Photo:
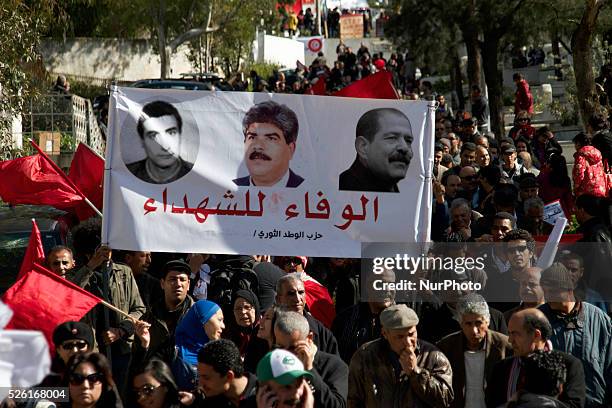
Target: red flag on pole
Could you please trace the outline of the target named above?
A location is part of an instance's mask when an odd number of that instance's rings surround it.
[[[103,193],[104,160],[87,145],[80,143],[72,160],[69,172],[68,177],[78,188],[98,209],[102,209]],[[95,212],[85,203],[83,203],[76,208],[75,212],[80,220],[85,220],[95,215]]]
[[[307,92],[308,94],[313,95],[326,95],[326,82],[325,77],[321,76],[315,84],[311,86]]]
[[[59,167],[56,163],[51,160],[34,141],[30,139],[30,144],[37,150],[39,154],[43,159],[47,161],[48,165],[54,169],[60,175],[67,185],[71,187],[83,200],[86,204],[90,206],[101,218],[103,214],[93,204],[83,193],[79,188]]]
[[[3,296],[1,300],[13,310],[13,317],[5,329],[36,330],[43,332],[53,355],[53,347],[52,334],[57,325],[70,320],[79,321],[91,309],[99,303],[101,299],[74,284],[39,265],[34,264],[31,269],[20,278]]]
[[[388,71],[384,70],[368,76],[332,94],[334,96],[364,98],[387,99],[400,99],[398,94],[392,83],[392,73]]]
[[[66,181],[63,174],[54,167],[42,155],[35,155],[26,157],[0,162],[0,196],[4,202],[15,204],[49,205],[64,210],[72,209],[83,201],[82,195]]]
[[[39,229],[34,219],[32,219],[32,229],[28,244],[17,279],[21,278],[26,272],[30,271],[35,263],[42,265],[45,265],[45,255],[42,243],[42,241]]]

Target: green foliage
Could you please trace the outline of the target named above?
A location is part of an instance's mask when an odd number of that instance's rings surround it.
[[[166,50],[171,56],[181,44],[188,44],[191,50],[189,57],[197,71],[210,70],[211,61],[215,58],[225,67],[237,67],[239,63],[250,55],[256,29],[264,20],[264,25],[272,24],[277,15],[275,0],[171,0],[152,1],[148,0],[100,0],[101,6],[94,8],[102,13],[97,22],[98,28],[94,31],[102,36],[153,39],[151,43],[161,56]],[[293,3],[286,0],[283,3]]]
[[[578,233],[579,223],[577,222],[576,215],[572,214],[564,230],[564,234],[574,234]]]
[[[77,143],[76,139],[72,133],[62,133],[60,141],[60,151],[63,152],[75,152],[77,147]]]
[[[570,126],[577,125],[579,120],[579,113],[572,104],[564,103],[557,100],[553,100],[549,107],[551,114],[558,120],[559,120],[562,126]]]
[[[442,79],[438,80],[432,84],[433,88],[434,91],[438,94],[448,94],[453,90],[452,87],[450,80]]]
[[[278,70],[280,68],[277,64],[263,63],[252,63],[247,65],[244,71],[248,75],[249,71],[255,70],[260,77],[266,80],[271,76],[274,70]]]
[[[75,95],[77,95],[92,101],[97,96],[101,95],[106,94],[106,86],[96,85],[86,82],[73,79],[68,76],[67,78],[70,84],[70,92]]]
[[[562,126],[574,126],[579,123],[580,115],[580,108],[578,102],[577,92],[575,78],[573,68],[571,67],[563,69],[563,75],[567,84],[565,90],[565,102],[557,100],[553,100],[549,107],[551,113],[556,119],[560,121]]]
[[[40,39],[40,34],[54,10],[55,4],[52,0],[41,0],[31,5],[23,1],[15,0],[5,0],[0,3],[0,90],[1,94],[0,99],[0,158],[9,158],[18,153],[13,148],[11,131],[12,119],[21,114],[23,107],[30,97],[38,92],[37,86],[40,82],[35,79],[42,77],[44,70],[40,62],[40,57],[37,51]]]
[[[504,107],[505,106],[514,106],[515,96],[515,90],[509,87],[504,87],[503,89],[503,93],[502,98]]]

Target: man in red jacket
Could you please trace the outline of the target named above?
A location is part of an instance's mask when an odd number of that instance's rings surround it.
[[[522,110],[527,111],[531,116],[534,112],[533,105],[533,97],[530,91],[529,85],[521,73],[515,73],[513,76],[513,80],[516,84],[517,88],[515,95],[515,114]]]

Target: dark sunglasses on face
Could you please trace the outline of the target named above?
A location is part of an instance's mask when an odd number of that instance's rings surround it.
[[[530,119],[528,118],[521,118],[517,120],[520,122],[530,122]]]
[[[151,384],[146,384],[139,389],[135,389],[134,391],[136,394],[137,398],[140,398],[144,396],[149,396],[153,394],[161,385],[155,386]]]
[[[74,373],[70,375],[69,381],[71,385],[78,386],[83,384],[87,380],[89,384],[95,384],[100,383],[104,380],[104,375],[100,373],[95,373],[85,376],[80,374]]]
[[[88,345],[87,342],[83,341],[73,341],[71,342],[66,342],[61,345],[62,348],[67,351],[72,350],[76,347],[78,350],[82,350],[86,349]]]
[[[287,258],[285,261],[285,265],[293,264],[297,265],[301,265],[302,264],[302,260],[300,258],[294,257],[292,258]]]

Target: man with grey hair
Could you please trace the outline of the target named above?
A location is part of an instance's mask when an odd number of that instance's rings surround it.
[[[383,337],[368,343],[361,347],[352,357],[349,370],[348,408],[373,407],[417,407],[424,406],[447,407],[453,399],[452,378],[452,371],[449,361],[437,347],[417,338],[418,315],[404,304],[388,306],[380,315]]]
[[[440,340],[437,345],[449,359],[453,372],[453,388],[455,397],[450,407],[455,408],[485,408],[485,385],[494,364],[510,355],[512,349],[506,335],[489,329],[490,315],[489,308],[484,298],[476,293],[470,293],[459,300],[456,307],[457,316],[460,321],[461,331],[449,335]]]
[[[549,235],[552,231],[553,227],[550,223],[544,222],[544,203],[542,199],[538,197],[534,197],[526,199],[523,204],[524,214],[522,218],[519,222],[519,227],[528,231],[533,235]]]
[[[310,329],[314,336],[313,340],[320,350],[332,354],[338,354],[338,344],[332,332],[306,310],[306,293],[302,277],[302,273],[290,273],[280,278],[277,282],[276,295],[275,302],[282,310],[295,312],[304,316],[308,322]]]
[[[276,320],[274,327],[275,342],[278,347],[294,353],[304,365],[304,369],[312,374],[311,384],[314,388],[315,407],[345,407],[348,393],[348,366],[336,355],[327,353],[319,350],[313,340],[314,336],[305,317],[300,313],[289,311],[280,314]]]
[[[467,241],[471,236],[471,223],[482,216],[478,213],[471,210],[470,202],[463,198],[457,198],[452,201],[450,208],[450,226],[447,232],[447,236],[458,235],[460,236],[462,241]]]

